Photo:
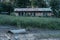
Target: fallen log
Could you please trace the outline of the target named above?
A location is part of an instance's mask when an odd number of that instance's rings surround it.
[[[10,30],[7,32],[11,33],[16,34],[22,33],[20,34],[27,33],[26,29],[19,29],[17,30]]]

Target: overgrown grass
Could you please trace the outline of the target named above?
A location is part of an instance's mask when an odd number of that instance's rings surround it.
[[[13,25],[18,27],[29,28],[27,27],[38,28],[51,29],[60,29],[60,18],[50,18],[38,17],[21,17],[17,16],[19,17],[14,16],[2,15],[0,15],[0,25]]]

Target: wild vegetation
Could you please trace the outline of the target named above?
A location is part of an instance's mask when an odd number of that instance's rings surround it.
[[[16,7],[24,8],[28,8],[31,7],[29,8],[41,7],[47,7],[47,6],[44,0],[18,0],[14,3],[16,3]]]
[[[19,16],[17,17],[16,16],[0,15],[0,25],[13,25],[18,27],[25,27],[26,28],[26,27],[32,27],[34,28],[37,27],[37,28],[60,29],[60,18],[45,18],[45,17],[19,17]],[[1,12],[6,12],[7,11],[9,13],[13,12],[13,10],[14,8],[19,7],[19,8],[36,8],[37,7],[37,8],[46,8],[46,7],[51,7],[51,8],[56,17],[60,17],[60,1],[59,0],[52,0],[48,2],[47,0],[44,1],[44,0],[15,0],[15,1],[13,1],[13,2],[11,1],[12,2],[4,3],[4,2],[0,2],[0,14]],[[47,5],[47,4],[49,4]],[[13,3],[13,4],[12,3]],[[49,5],[49,6],[48,6]]]
[[[60,17],[60,0],[51,0],[50,2],[50,6],[53,12],[56,17]]]
[[[14,16],[2,15],[0,15],[0,25],[13,25],[18,27],[27,28],[37,28],[50,29],[60,29],[60,18],[51,18],[39,17],[22,17],[16,16],[18,17]]]

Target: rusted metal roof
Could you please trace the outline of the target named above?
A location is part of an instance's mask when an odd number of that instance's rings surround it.
[[[51,8],[15,8],[14,11],[52,11]]]

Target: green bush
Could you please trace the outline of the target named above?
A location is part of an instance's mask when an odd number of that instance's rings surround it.
[[[12,16],[16,16],[15,13],[16,12],[13,12],[9,14]]]
[[[31,28],[29,27],[34,28],[38,28],[51,29],[60,29],[60,18],[49,18],[37,17],[25,17],[13,16],[4,15],[0,15],[0,25],[13,25],[18,27],[27,28]]]

